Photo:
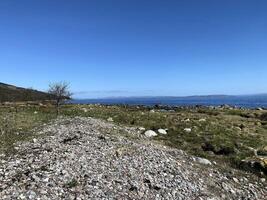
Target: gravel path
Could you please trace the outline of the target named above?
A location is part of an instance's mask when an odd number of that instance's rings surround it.
[[[188,155],[182,151],[154,144],[143,136],[134,128],[120,127],[98,119],[75,117],[77,118],[61,118],[48,125],[44,126],[42,130],[37,133],[42,136],[30,142],[20,144],[16,148],[19,153],[11,157],[0,158],[0,199],[38,199],[42,200],[49,199],[164,199],[263,199],[267,196],[267,190],[263,182],[251,183],[246,177],[230,177],[220,172],[214,164],[210,165],[200,164],[197,158]]]

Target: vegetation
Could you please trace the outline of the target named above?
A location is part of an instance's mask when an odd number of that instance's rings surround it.
[[[4,152],[5,153],[10,153],[14,152],[14,143],[31,139],[36,136],[32,130],[37,127],[43,124],[48,122],[56,117],[56,116],[49,107],[35,106],[21,106],[16,108],[9,106],[0,106],[0,154]]]
[[[57,116],[59,113],[59,108],[63,101],[71,98],[71,92],[69,90],[69,84],[65,82],[60,82],[56,83],[53,83],[49,85],[49,88],[48,93],[54,96],[56,102]]]
[[[188,108],[178,108],[174,111],[161,110],[161,108],[153,109],[156,112],[151,112],[151,108],[141,107],[88,105],[80,106],[71,105],[65,107],[64,114],[71,116],[87,116],[107,119],[110,117],[117,123],[132,126],[145,127],[147,131],[149,129],[157,131],[159,128],[168,129],[168,135],[159,135],[153,139],[159,142],[172,147],[182,149],[194,155],[208,158],[223,165],[229,165],[236,168],[243,168],[241,162],[243,159],[253,157],[257,149],[261,149],[267,146],[267,121],[261,119],[265,115],[265,111],[252,110],[230,109]],[[189,133],[184,130],[189,127],[192,131]]]
[[[64,187],[71,188],[78,186],[78,181],[76,179],[73,179],[64,185],[66,186]]]
[[[38,91],[33,89],[28,89],[17,87],[10,85],[2,83],[0,83],[0,103],[3,102],[9,102],[28,101],[47,100],[53,99],[53,97],[47,93]]]
[[[266,111],[256,110],[227,109],[191,108],[178,108],[170,111],[157,107],[151,111],[152,108],[132,106],[115,106],[93,105],[63,105],[61,111],[62,115],[73,117],[77,116],[92,117],[104,119],[112,118],[115,123],[129,126],[144,127],[146,130],[151,129],[156,131],[160,128],[168,129],[168,135],[159,135],[153,139],[157,142],[176,148],[182,149],[194,155],[208,158],[222,165],[238,168],[242,168],[241,161],[246,158],[254,157],[255,151],[259,149],[259,154],[266,155],[267,137],[267,122],[265,116]],[[41,125],[56,117],[51,106],[28,106],[19,108],[17,113],[14,108],[4,107],[0,107],[0,151],[9,152],[12,148],[14,142],[29,139],[33,137],[32,129]],[[191,128],[191,132],[184,131],[187,128]]]

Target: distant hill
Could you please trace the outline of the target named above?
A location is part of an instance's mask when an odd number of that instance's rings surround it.
[[[31,101],[44,100],[48,100],[52,99],[50,94],[32,89],[27,89],[20,87],[18,87],[0,82],[0,102],[4,102],[21,101]]]

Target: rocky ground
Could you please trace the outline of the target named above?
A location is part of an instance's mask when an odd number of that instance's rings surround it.
[[[77,118],[60,118],[36,132],[39,136],[29,142],[18,144],[16,148],[17,153],[12,156],[0,155],[0,199],[122,199],[248,199],[266,199],[267,193],[266,182],[262,179],[258,179],[252,175],[239,172],[225,173],[213,162],[188,155],[181,150],[173,149],[155,143],[140,133],[137,129],[117,126],[111,123],[91,118],[75,117]]]

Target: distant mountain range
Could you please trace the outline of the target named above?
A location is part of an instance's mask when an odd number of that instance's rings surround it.
[[[47,93],[39,91],[32,89],[28,89],[7,84],[3,83],[0,82],[0,102],[4,102],[21,101],[32,101],[43,100],[47,100],[51,99],[51,95]]]

